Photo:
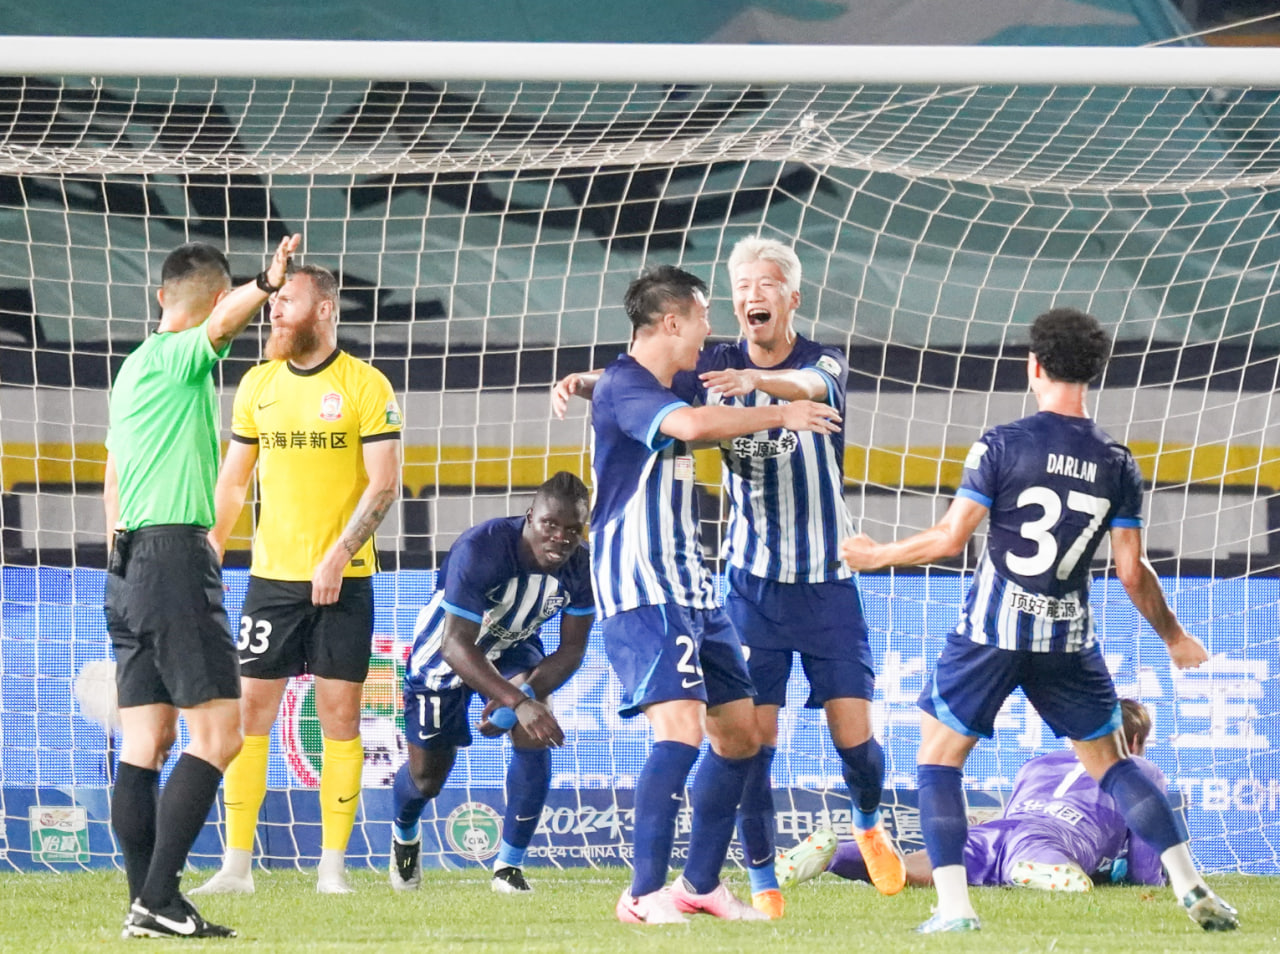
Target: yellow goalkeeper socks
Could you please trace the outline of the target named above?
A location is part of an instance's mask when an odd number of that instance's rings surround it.
[[[352,740],[340,741],[325,738],[323,742],[323,762],[321,775],[320,796],[322,832],[322,849],[342,852],[346,849],[354,824],[361,788],[363,765],[362,739],[358,736]]]
[[[240,754],[229,764],[224,776],[224,802],[226,813],[226,836],[228,848],[252,852],[259,812],[266,794],[269,747],[269,736],[250,736],[246,735]]]

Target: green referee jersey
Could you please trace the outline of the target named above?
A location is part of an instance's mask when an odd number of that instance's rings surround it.
[[[111,390],[107,445],[115,462],[119,485],[120,523],[127,529],[164,524],[191,524],[208,527],[214,523],[214,494],[219,462],[219,407],[211,369],[227,351],[215,352],[203,324],[183,331],[151,334],[123,363]]]

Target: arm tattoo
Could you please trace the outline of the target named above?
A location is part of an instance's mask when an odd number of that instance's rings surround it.
[[[372,536],[385,517],[397,496],[396,490],[388,489],[379,492],[359,508],[344,531],[340,543],[350,556],[354,556],[368,539]]]

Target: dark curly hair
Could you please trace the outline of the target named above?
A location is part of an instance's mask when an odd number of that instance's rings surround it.
[[[1030,349],[1050,378],[1059,382],[1087,384],[1099,377],[1104,369],[1110,355],[1111,343],[1107,333],[1093,316],[1074,308],[1055,308],[1039,316],[1032,325],[1030,335]]]

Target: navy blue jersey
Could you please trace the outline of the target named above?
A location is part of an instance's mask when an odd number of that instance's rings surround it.
[[[433,598],[420,612],[415,627],[415,640],[406,666],[405,687],[409,692],[436,691],[458,688],[463,682],[444,660],[441,650],[446,613],[479,623],[480,628],[477,645],[487,658],[494,661],[513,645],[538,635],[544,622],[562,610],[571,615],[593,615],[594,603],[589,571],[589,557],[585,547],[579,547],[557,571],[547,573],[521,557],[520,544],[525,516],[490,519],[469,529],[457,538],[441,565]]]
[[[590,528],[591,564],[600,616],[604,618],[642,606],[672,603],[698,609],[713,609],[717,605],[711,577],[704,563],[698,529],[698,509],[694,481],[694,461],[690,447],[663,434],[660,427],[667,414],[689,405],[630,356],[623,354],[603,370],[592,396],[592,443],[593,499]]]
[[[988,539],[956,631],[975,641],[1004,648],[1037,651],[1079,651],[1095,644],[1088,595],[1091,562],[1105,532],[1112,527],[1141,527],[1143,481],[1129,449],[1109,437],[1090,419],[1044,412],[989,430],[969,451],[958,496],[970,498],[990,509]]]
[[[781,428],[723,441],[721,447],[725,486],[731,503],[724,544],[726,562],[755,576],[784,583],[819,583],[851,578],[852,572],[838,554],[841,541],[856,531],[843,497],[844,433],[795,432]],[[745,341],[715,345],[702,351],[696,371],[678,374],[672,389],[689,401],[747,407],[788,403],[758,390],[736,398],[706,393],[696,375],[722,369],[807,370],[820,374],[827,386],[826,402],[844,416],[848,365],[844,354],[798,335],[788,358],[779,364],[765,369],[751,362]]]

